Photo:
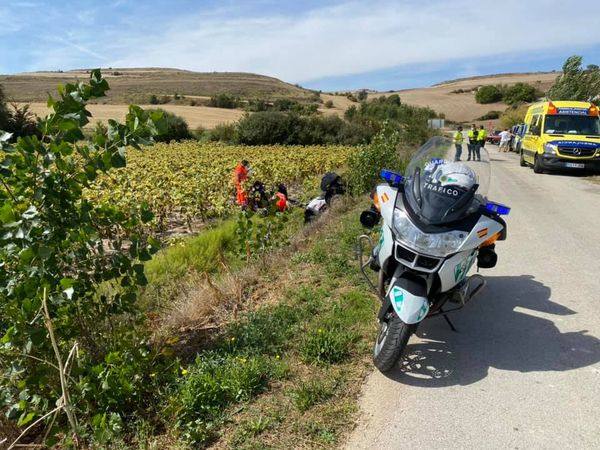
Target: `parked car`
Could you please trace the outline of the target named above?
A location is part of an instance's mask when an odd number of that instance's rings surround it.
[[[495,145],[499,145],[500,143],[500,138],[501,140],[499,133],[501,132],[498,130],[494,130],[493,132],[488,135],[486,139],[486,143],[490,143]]]

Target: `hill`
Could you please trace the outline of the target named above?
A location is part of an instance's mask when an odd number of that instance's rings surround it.
[[[554,82],[560,73],[554,72],[546,72],[544,73],[525,73],[501,74],[458,79],[437,84],[430,87],[395,91],[382,94],[369,94],[370,97],[384,95],[398,94],[403,102],[417,106],[427,106],[440,113],[444,113],[447,118],[457,122],[472,121],[492,110],[502,111],[508,107],[503,103],[479,104],[475,101],[474,91],[478,86],[501,84],[512,85],[520,82],[529,83],[545,93]]]
[[[173,69],[150,68],[130,69],[103,69],[103,74],[108,78],[111,88],[103,102],[108,104],[147,103],[151,95],[170,95],[178,94],[190,97],[206,97],[221,93],[225,93],[244,98],[291,98],[303,101],[311,96],[312,92],[272,77],[247,73],[228,73],[222,72],[204,73]],[[0,83],[3,87],[8,98],[18,102],[46,102],[48,92],[55,92],[57,84],[87,79],[89,70],[82,69],[65,72],[38,72],[10,75],[0,75]]]
[[[211,95],[225,93],[245,99],[261,98],[267,100],[285,98],[303,101],[314,101],[314,92],[268,76],[246,73],[204,73],[173,69],[151,68],[125,69],[110,69],[103,70],[112,88],[101,104],[90,107],[95,119],[105,121],[109,118],[123,118],[129,103],[136,103],[147,107],[151,95],[170,97],[168,104],[161,106],[185,118],[193,129],[197,127],[211,128],[220,123],[229,123],[238,119],[244,113],[239,110],[232,110],[203,106]],[[555,72],[534,73],[513,73],[471,77],[441,82],[430,87],[384,92],[367,91],[370,98],[398,94],[404,103],[417,106],[425,106],[445,115],[447,119],[458,122],[474,121],[491,110],[505,111],[507,105],[503,103],[481,104],[476,103],[473,90],[482,85],[528,83],[545,92],[554,82],[559,73]],[[55,92],[58,84],[86,78],[88,71],[83,69],[66,72],[39,72],[0,76],[0,81],[9,99],[21,103],[26,102],[31,103],[31,110],[40,116],[48,112],[45,103],[48,92]],[[321,106],[320,111],[327,114],[343,115],[346,109],[355,103],[343,95],[324,93],[320,96],[323,102],[332,101],[332,107]],[[174,100],[174,94],[184,95],[184,99]],[[193,99],[199,102],[192,107]]]

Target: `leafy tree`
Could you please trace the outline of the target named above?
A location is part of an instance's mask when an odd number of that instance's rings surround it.
[[[493,103],[502,100],[502,92],[497,86],[491,85],[480,86],[475,95],[475,99],[477,103],[484,104]]]
[[[562,74],[557,78],[555,83],[546,95],[552,100],[591,101],[600,97],[600,68],[596,65],[588,65],[585,69],[582,67],[583,57],[575,55],[568,58],[563,65]]]
[[[540,95],[540,94],[535,87],[526,83],[519,82],[511,86],[504,89],[503,96],[503,101],[508,104],[511,105],[522,102],[527,103],[534,102]]]
[[[367,99],[368,95],[367,91],[363,89],[358,91],[357,96],[358,101],[363,101]]]
[[[0,383],[0,406],[6,409],[8,417],[23,427],[53,412],[66,412],[67,420],[46,418],[55,425],[48,432],[70,438],[62,432],[67,423],[73,434],[91,429],[99,433],[119,428],[122,419],[153,396],[152,383],[141,366],[152,364],[153,356],[133,325],[142,319],[135,302],[137,287],[146,283],[142,262],[149,259],[158,244],[145,234],[143,224],[153,218],[145,204],[125,212],[110,204],[92,204],[83,193],[98,175],[125,166],[126,146],[147,145],[162,126],[160,112],[146,112],[135,106],[130,106],[124,125],[110,119],[106,133],[95,133],[87,142],[82,131],[91,115],[86,108],[87,101],[104,96],[109,87],[99,70],[92,70],[88,83],[67,84],[59,88],[59,99],[49,98],[48,105],[53,111],[37,125],[42,136],[20,137],[14,145],[7,143],[10,135],[0,133],[0,149],[5,157],[0,164]]]

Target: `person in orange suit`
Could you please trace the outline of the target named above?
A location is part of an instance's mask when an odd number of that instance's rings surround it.
[[[282,184],[279,184],[277,191],[275,194],[275,203],[276,207],[279,212],[283,212],[287,210],[288,206],[288,195],[286,186]]]
[[[250,169],[248,160],[244,160],[235,167],[233,175],[233,181],[235,186],[236,192],[236,204],[242,207],[246,207],[248,204],[248,195],[246,190],[244,184],[248,179]]]

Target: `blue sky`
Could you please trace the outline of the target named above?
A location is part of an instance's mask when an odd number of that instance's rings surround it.
[[[424,86],[452,78],[503,72],[559,69],[565,58],[573,54],[583,55],[586,63],[600,63],[600,2],[584,0],[375,0],[368,1],[312,0],[194,1],[190,0],[0,0],[0,73],[99,67],[172,67],[201,71],[240,71],[267,74],[308,87],[326,90],[369,88],[382,90]]]

